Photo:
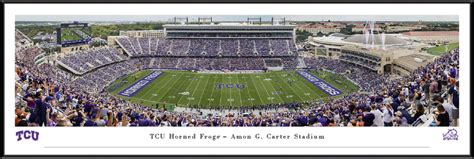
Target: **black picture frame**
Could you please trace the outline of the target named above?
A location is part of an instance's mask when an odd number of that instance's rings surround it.
[[[177,4],[188,3],[192,4],[213,3],[238,4],[244,3],[256,4],[279,3],[277,4],[294,3],[326,3],[345,4],[350,3],[385,4],[454,4],[467,4],[471,5],[472,1],[470,0],[387,0],[4,0],[2,3],[3,12],[5,12],[5,4],[27,4],[31,3],[52,4],[105,4],[110,3],[125,4],[148,3],[171,4],[179,3]],[[88,154],[80,155],[6,155],[5,152],[5,140],[6,136],[5,127],[5,123],[1,121],[2,130],[1,132],[3,137],[2,140],[1,156],[7,158],[59,158],[89,158],[93,157],[108,158],[194,158],[192,159],[201,158],[280,158],[312,158],[316,157],[321,158],[451,158],[472,158],[472,146],[470,151],[470,155],[86,155]],[[5,63],[3,63],[1,73],[3,78],[12,78],[5,75]],[[4,52],[1,57],[3,61],[8,54],[5,49],[5,43],[2,43],[2,47],[4,48]],[[5,81],[4,81],[0,88],[5,91]],[[3,94],[1,98],[5,107],[5,96]],[[5,26],[5,13],[3,17],[2,26]],[[6,115],[4,109],[0,109],[1,114]],[[2,35],[9,36],[5,34],[5,28]],[[471,70],[473,65],[469,64]],[[472,92],[470,91],[471,98],[472,100]],[[470,128],[472,128],[472,122],[470,124]],[[468,118],[472,121],[472,117]],[[471,109],[470,116],[473,110]],[[470,147],[472,142],[470,140]],[[472,16],[470,20],[472,22]],[[472,55],[470,60],[472,61]],[[472,84],[470,89],[472,90]]]

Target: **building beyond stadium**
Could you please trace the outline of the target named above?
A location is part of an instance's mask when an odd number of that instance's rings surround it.
[[[447,43],[458,42],[458,32],[446,32],[443,31],[439,32],[410,32],[399,34],[387,34],[385,37],[385,43],[382,45],[380,34],[376,34],[374,37],[370,36],[366,39],[363,34],[347,35],[337,33],[322,37],[310,37],[308,43],[315,48],[314,56],[335,59],[345,62],[352,63],[369,69],[378,72],[379,74],[386,73],[394,73],[402,75],[407,75],[418,67],[423,66],[434,60],[435,56],[423,52],[422,48],[430,47],[429,43]],[[371,42],[373,37],[374,39],[372,44]]]

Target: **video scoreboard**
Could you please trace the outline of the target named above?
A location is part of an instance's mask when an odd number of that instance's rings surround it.
[[[80,44],[85,44],[89,43],[92,39],[91,33],[91,29],[87,23],[74,22],[72,23],[63,23],[59,25],[61,26],[57,28],[57,44],[59,44],[64,47],[65,46],[75,45]]]

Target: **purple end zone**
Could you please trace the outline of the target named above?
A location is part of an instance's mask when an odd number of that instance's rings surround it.
[[[163,73],[158,71],[153,71],[153,72],[132,84],[125,89],[119,92],[119,96],[120,95],[128,97],[132,97],[133,96],[146,86],[151,83]]]
[[[339,90],[333,87],[329,84],[315,76],[311,74],[304,70],[305,71],[300,71],[302,70],[298,71],[297,72],[297,73],[308,81],[310,82],[317,87],[327,94],[331,96],[336,96],[342,94],[342,91]]]

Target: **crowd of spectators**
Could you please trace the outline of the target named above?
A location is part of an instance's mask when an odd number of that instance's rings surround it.
[[[288,69],[295,69],[297,64],[294,58],[193,58],[185,57],[187,58],[165,57],[141,57],[137,58],[133,58],[125,62],[141,61],[140,66],[137,67],[140,69],[165,69],[188,70],[264,70],[268,67],[284,67]],[[279,62],[270,62],[275,60]]]
[[[33,41],[21,32],[19,31],[15,31],[15,48],[16,50],[25,49],[26,47],[30,47],[34,44]]]
[[[365,67],[358,66],[358,65],[346,62],[324,58],[306,57],[304,60],[307,67],[315,69],[322,69],[329,70],[334,72],[345,76],[355,82],[360,87],[361,91],[366,92],[371,92],[375,90],[379,90],[381,85],[384,81],[388,79],[388,74],[379,75],[377,72],[370,70]]]
[[[153,108],[131,103],[108,94],[104,89],[110,82],[124,75],[143,69],[157,67],[180,67],[211,68],[222,67],[231,68],[240,65],[254,69],[254,65],[264,65],[264,59],[258,58],[134,58],[95,69],[71,82],[72,75],[48,64],[37,66],[30,55],[40,54],[41,50],[35,47],[30,47],[25,50],[17,50],[16,55],[16,62],[15,91],[16,95],[15,126],[48,126],[52,127],[67,126],[127,127],[142,126],[178,126],[182,127],[205,126],[262,126],[346,126],[350,127],[369,126],[408,126],[413,125],[428,116],[433,118],[432,126],[457,126],[459,115],[459,49],[454,50],[439,57],[425,66],[419,68],[409,75],[398,79],[387,78],[359,66],[328,59],[304,58],[305,64],[315,69],[324,69],[342,74],[356,83],[361,87],[362,91],[349,94],[336,98],[331,98],[326,101],[320,100],[291,103],[244,107],[238,110],[228,109],[221,107],[209,110],[196,108],[188,108],[170,112],[162,108]],[[141,40],[127,40],[129,49],[142,52],[148,45],[139,45]],[[94,56],[94,61],[86,62],[93,65],[102,63],[101,58]],[[297,60],[284,58],[282,61],[284,65]],[[174,42],[166,46],[172,50]],[[266,41],[252,41],[261,44]],[[254,48],[258,51],[264,47]],[[86,56],[84,60],[90,60]]]
[[[254,33],[211,33],[208,32],[204,33],[193,33],[173,32],[168,32],[167,35],[168,37],[179,38],[292,38],[292,33]]]
[[[266,67],[282,67],[283,65],[283,64],[281,59],[265,59],[265,63]]]
[[[133,57],[146,56],[173,56],[208,57],[235,57],[239,56],[243,57],[268,56],[294,56],[297,50],[294,42],[290,39],[254,39],[246,38],[224,39],[191,38],[153,38],[121,37],[116,40],[120,46]]]
[[[98,48],[92,48],[87,50],[71,53],[60,59],[58,61],[67,66],[66,69],[71,69],[79,74],[83,74],[92,70],[99,67],[113,63],[119,62],[127,59],[125,55],[121,54],[115,48],[103,47]]]
[[[352,63],[360,66],[365,67],[368,69],[377,70],[377,68],[382,67],[376,63],[372,61],[367,60],[359,58],[360,57],[347,56],[343,55],[339,57],[340,60],[344,60],[346,62]]]
[[[125,62],[117,63],[100,68],[79,78],[72,83],[76,85],[83,88],[87,91],[92,92],[99,92],[101,91],[112,82],[119,78],[120,77],[137,71],[139,70],[131,65],[132,61],[129,61]]]

